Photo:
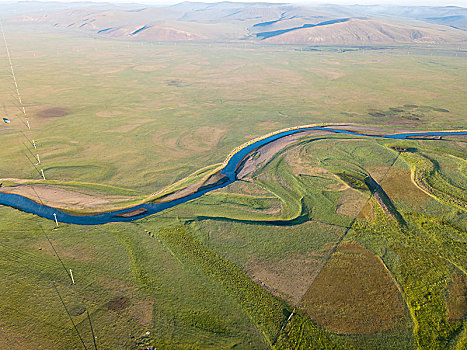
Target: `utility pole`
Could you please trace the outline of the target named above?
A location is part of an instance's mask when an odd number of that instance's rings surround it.
[[[41,169],[41,175],[44,180],[46,180],[45,175],[43,169]]]
[[[59,226],[57,218],[56,213],[53,213],[53,214],[57,228]]]
[[[72,269],[69,269],[70,273],[71,281],[72,279],[72,283],[74,286],[75,283],[72,271]]]
[[[87,314],[90,325],[90,327],[93,339],[94,346],[95,350],[97,350],[96,338],[97,338],[94,334],[94,332],[90,316],[88,309],[86,309]]]

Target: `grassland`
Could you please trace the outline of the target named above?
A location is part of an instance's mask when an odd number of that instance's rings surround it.
[[[377,140],[333,134],[300,137],[241,181],[193,201],[138,221],[87,227],[61,224],[57,230],[50,221],[0,206],[0,349],[52,349],[75,348],[94,348],[87,309],[99,348],[136,349],[153,346],[159,349],[267,349],[354,349],[462,349],[466,343],[465,295],[467,214],[465,206],[467,144],[465,138],[444,138],[440,140]],[[29,132],[22,123],[8,74],[8,61],[0,65],[3,112],[13,123],[1,126],[0,178],[9,178],[6,187],[22,181],[64,186],[95,195],[119,195],[136,202],[162,190],[159,195],[171,193],[210,174],[234,147],[252,138],[284,127],[321,122],[352,122],[384,127],[388,130],[465,128],[466,59],[445,53],[431,56],[414,52],[409,56],[404,48],[380,51],[301,51],[292,47],[272,46],[126,43],[26,27],[6,27],[19,83],[32,128]],[[28,159],[23,133],[38,142],[43,168],[49,181],[41,181]],[[364,180],[371,175],[406,224],[403,226],[383,209]],[[44,115],[54,107],[69,114],[53,117]],[[343,283],[337,276],[353,276],[359,284]],[[341,291],[326,298],[322,291]],[[70,285],[69,268],[77,283]],[[295,306],[295,314],[284,324]],[[369,319],[367,309],[375,311]]]
[[[296,51],[291,48],[219,45],[129,43],[85,38],[71,34],[50,33],[33,28],[12,25],[6,28],[17,76],[33,129],[27,135],[38,142],[46,178],[110,184],[152,193],[210,164],[220,163],[233,148],[249,139],[284,127],[319,122],[356,122],[376,124],[393,124],[396,129],[408,121],[404,118],[394,121],[392,117],[369,115],[375,110],[383,111],[409,104],[450,110],[448,113],[430,110],[410,125],[421,129],[462,128],[466,79],[459,71],[466,68],[464,58],[452,56],[408,56],[404,50],[341,53],[329,52]],[[24,155],[24,139],[15,132],[27,130],[19,118],[6,60],[2,70],[3,79],[0,88],[4,113],[14,121],[14,132],[2,128],[4,146],[2,160],[8,156],[23,161],[17,164],[2,164],[3,177],[20,178],[39,177]],[[69,114],[59,117],[44,117],[43,111],[51,108],[63,108]]]

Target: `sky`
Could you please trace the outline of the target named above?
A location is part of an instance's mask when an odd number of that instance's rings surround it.
[[[467,7],[467,0],[313,0],[309,1],[305,0],[238,0],[229,0],[235,2],[274,2],[297,3],[321,3],[344,4],[360,4],[364,5],[375,4],[409,5],[428,6],[435,5],[444,6],[453,5]],[[134,0],[134,2],[157,3],[172,4],[181,2],[185,0],[139,0],[141,1]],[[223,0],[192,0],[190,1],[209,2],[218,2]],[[129,2],[129,0],[117,0],[120,2]]]
[[[467,7],[467,0],[281,0],[228,0],[235,2],[273,2],[296,3],[311,3],[309,4],[318,3],[347,4],[360,4],[364,5],[375,4],[410,5],[427,6],[445,6],[452,5],[456,6]],[[42,0],[45,1],[78,2],[88,1],[99,2],[109,2],[132,3],[161,4],[173,4],[185,1],[183,0]],[[190,1],[209,2],[218,2],[223,0],[192,0]],[[0,0],[0,2],[10,2],[13,0]],[[28,0],[31,1],[40,1],[38,0]]]

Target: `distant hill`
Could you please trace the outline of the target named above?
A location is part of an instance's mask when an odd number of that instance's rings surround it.
[[[287,44],[325,44],[350,45],[392,43],[428,43],[432,44],[459,41],[465,40],[467,34],[452,30],[443,31],[426,28],[419,28],[408,25],[372,19],[361,19],[351,18],[336,22],[328,22],[323,25],[299,28],[275,35],[263,40],[270,43]]]
[[[439,7],[421,6],[395,6],[385,5],[363,6],[354,5],[349,7],[353,13],[364,13],[368,16],[390,16],[398,18],[409,18],[421,21],[443,25],[459,29],[467,30],[467,8],[463,8],[454,6],[443,6]]]
[[[50,11],[45,11],[46,5],[40,10],[18,16],[10,20],[17,22],[50,24],[56,27],[69,28],[95,33],[100,36],[124,39],[152,41],[227,40],[246,40],[282,44],[336,44],[340,45],[396,43],[440,43],[467,42],[467,9],[456,7],[363,6],[339,6],[335,5],[299,6],[283,3],[246,3],[224,2],[214,3],[184,2],[176,5],[160,7],[132,4],[125,7],[118,7],[111,5],[89,6],[85,2],[81,8],[75,2],[71,9],[50,5]]]

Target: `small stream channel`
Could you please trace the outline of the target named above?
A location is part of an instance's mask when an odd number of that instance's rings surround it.
[[[284,131],[259,140],[243,148],[233,155],[220,173],[227,176],[228,180],[222,183],[189,195],[184,197],[161,203],[147,203],[124,209],[92,215],[74,215],[46,205],[42,205],[26,197],[20,195],[4,193],[0,192],[0,205],[9,206],[25,212],[31,213],[50,220],[55,220],[54,213],[59,222],[81,225],[98,225],[113,222],[126,222],[136,220],[154,214],[200,197],[206,193],[226,186],[236,181],[236,175],[237,167],[248,154],[255,149],[280,138],[293,134],[311,130],[320,130],[338,133],[348,134],[362,137],[394,139],[405,139],[415,136],[437,136],[460,135],[467,135],[467,132],[462,131],[454,132],[421,132],[405,133],[386,135],[378,135],[362,134],[346,130],[323,127],[306,127],[302,128]],[[132,212],[141,214],[138,215],[131,215]],[[124,216],[126,212],[128,215]]]

